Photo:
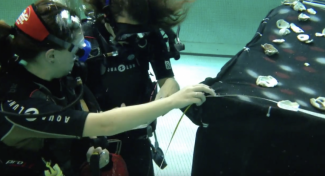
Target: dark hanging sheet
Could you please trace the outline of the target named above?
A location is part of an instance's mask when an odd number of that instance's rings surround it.
[[[282,5],[272,10],[261,23],[254,38],[247,44],[246,49],[241,51],[224,66],[216,78],[208,78],[203,82],[215,89],[217,94],[228,96],[215,98],[208,98],[206,103],[200,107],[193,106],[186,115],[195,123],[201,126],[197,132],[193,164],[192,175],[214,175],[231,176],[235,175],[256,176],[270,175],[279,176],[290,175],[294,176],[301,175],[325,175],[325,113],[312,106],[310,102],[310,98],[325,97],[325,37],[315,37],[316,32],[321,33],[325,26],[325,11],[305,4],[306,8],[313,8],[318,13],[314,16],[305,11],[304,13],[312,18],[306,22],[298,21],[299,12],[295,11],[289,6]],[[291,33],[285,36],[279,35],[276,23],[280,19],[293,23],[304,30],[304,34],[309,34],[314,43],[306,44],[297,39],[297,34],[290,29]],[[276,101],[288,100],[298,103],[300,109],[317,114],[313,115],[305,113],[285,110],[278,107]],[[278,86],[271,88],[256,86],[256,80],[258,76],[268,76],[272,76],[279,82]],[[280,53],[272,56],[266,56],[261,45],[266,43],[272,44]],[[273,44],[272,39],[286,39],[283,44]]]

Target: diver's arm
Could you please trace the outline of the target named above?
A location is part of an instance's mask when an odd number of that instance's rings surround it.
[[[119,108],[114,109],[100,113],[89,113],[86,120],[83,136],[95,136],[108,135],[108,136],[117,134],[134,128],[142,124],[147,124],[155,120],[155,119],[163,114],[165,114],[174,108],[173,103],[170,99],[164,99],[156,101],[149,103],[140,105],[130,106]]]
[[[177,81],[175,80],[174,76],[169,77],[163,78],[162,78],[158,80],[157,81],[160,88],[161,88],[165,85],[169,85],[167,86],[174,85],[178,85]],[[168,84],[165,84],[166,83]]]
[[[155,100],[168,97],[173,94],[180,90],[180,87],[178,83],[175,79],[174,77],[166,77],[168,78],[163,78],[158,80],[158,83],[160,87],[160,89],[156,96]]]
[[[201,84],[197,84],[199,85],[189,86],[166,98],[148,103],[146,104],[131,106],[124,107],[111,110],[100,113],[89,113],[87,117],[83,132],[83,137],[89,136],[93,136],[114,135],[134,128],[142,124],[147,124],[153,121],[158,117],[169,112],[171,110],[175,108],[182,108],[191,104],[195,104],[200,105],[206,100],[204,92],[216,96],[215,92],[207,86]]]

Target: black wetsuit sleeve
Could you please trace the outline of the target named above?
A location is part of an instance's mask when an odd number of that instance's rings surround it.
[[[168,49],[163,37],[160,31],[155,31],[150,34],[149,38],[149,42],[151,46],[151,51],[153,52],[151,57],[150,60],[151,65],[154,72],[157,80],[170,77],[173,77],[174,75],[172,67],[169,56],[167,53]]]
[[[6,121],[10,124],[21,127],[26,129],[44,134],[54,135],[57,137],[82,137],[84,127],[88,112],[73,110],[69,109],[64,111],[60,112],[53,113],[47,116],[36,118],[32,118],[9,116],[5,116]],[[3,111],[20,114],[41,114],[45,113],[58,111],[63,108],[51,102],[41,99],[33,98],[17,101],[13,100],[6,100],[1,104],[1,108]],[[32,137],[37,137],[36,135]]]
[[[171,63],[169,59],[163,60],[165,59],[156,59],[150,62],[153,70],[155,74],[157,80],[170,77],[173,77],[174,75],[172,68]]]

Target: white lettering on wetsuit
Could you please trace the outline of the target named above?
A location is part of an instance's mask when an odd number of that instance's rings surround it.
[[[136,67],[136,65],[135,64],[125,65],[122,64],[117,67],[111,67],[107,69],[107,72],[117,72],[115,71],[124,72],[126,70],[128,70]]]
[[[9,160],[5,163],[8,164],[16,164],[21,165],[25,162],[21,161]]]
[[[11,100],[7,100],[8,105],[12,108],[13,111],[18,111],[18,114],[39,114],[39,110],[35,108],[29,108],[27,109],[23,106],[22,106],[15,101]],[[64,123],[68,123],[70,119],[70,116],[66,116],[62,117],[61,115],[50,115],[47,117],[42,117],[42,120],[45,121],[45,120],[53,122],[61,122],[64,118]],[[37,120],[37,118],[26,118],[27,121],[31,122]]]
[[[165,66],[167,70],[173,69],[172,68],[170,61],[165,61]]]
[[[64,118],[60,115],[54,116],[56,115],[51,115],[48,117],[42,117],[42,120],[46,120],[50,121],[54,122],[52,121],[61,122],[62,120],[63,119],[64,119],[64,123],[68,123],[70,119],[70,116],[64,116]]]
[[[12,109],[12,110],[16,111],[19,110],[18,114],[21,114],[25,108],[24,106],[20,106],[19,104],[14,101],[10,100],[7,101],[9,105]]]
[[[29,169],[33,167],[35,165],[32,163],[26,163],[23,161],[8,160],[8,161],[4,164],[9,165],[12,167],[20,167],[29,168]]]

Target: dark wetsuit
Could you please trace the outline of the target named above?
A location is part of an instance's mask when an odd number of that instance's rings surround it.
[[[155,94],[153,95],[154,86],[149,76],[149,61],[154,71],[157,80],[174,76],[169,58],[164,58],[163,54],[161,54],[162,50],[167,49],[165,45],[161,45],[162,36],[158,31],[150,33],[146,38],[147,42],[146,47],[135,47],[130,44],[138,39],[134,36],[127,39],[128,44],[118,45],[122,52],[117,57],[101,57],[105,50],[99,45],[108,45],[111,36],[107,31],[102,23],[93,24],[89,22],[83,24],[86,38],[92,42],[92,50],[100,57],[89,58],[87,62],[88,70],[88,74],[87,85],[95,95],[102,110],[109,110],[121,106],[122,102],[128,106],[146,103],[155,99]],[[131,130],[130,131],[113,136],[110,138],[122,140],[122,145],[121,154],[127,165],[130,176],[150,176],[154,175],[151,152],[150,147],[151,143],[148,137],[146,128]],[[104,42],[98,39],[94,38],[96,35],[94,30],[98,30],[100,34],[105,40]],[[110,151],[114,153],[116,149],[111,145]],[[117,24],[117,28],[121,27],[122,24]],[[107,49],[106,52],[111,52],[112,50]],[[108,48],[110,46],[103,46]]]
[[[65,175],[71,175],[70,169],[82,163],[77,163],[71,162],[74,154],[77,161],[84,160],[85,162],[87,149],[90,144],[81,147],[80,142],[90,140],[82,137],[85,122],[88,112],[80,111],[80,102],[66,110],[38,118],[15,117],[0,115],[0,169],[2,174],[7,175],[37,175],[42,173],[46,169],[41,158],[48,160],[52,160],[52,165],[58,163],[62,170],[66,170]],[[75,100],[76,96],[74,89],[75,85],[70,85],[65,83],[74,83],[68,77],[61,79],[57,79],[50,82],[40,79],[29,72],[21,66],[17,66],[17,68],[9,73],[0,77],[0,94],[2,99],[1,108],[2,111],[20,114],[37,114],[58,111]],[[78,150],[70,148],[75,145],[80,146]],[[78,138],[82,138],[82,140],[75,140]],[[82,152],[78,154],[75,153]]]

